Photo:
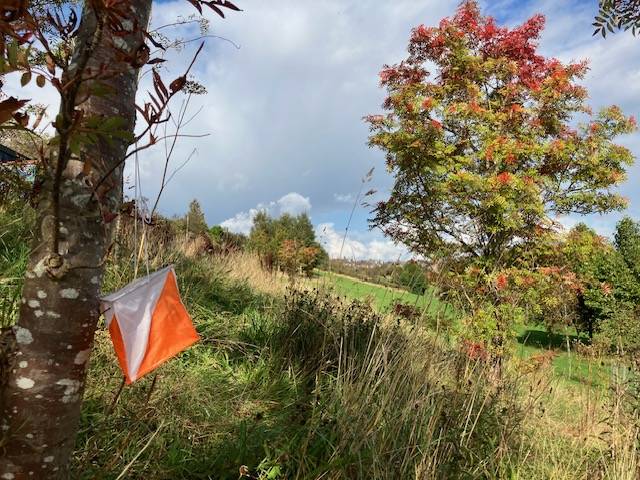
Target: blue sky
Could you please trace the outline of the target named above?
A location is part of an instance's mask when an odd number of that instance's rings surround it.
[[[229,14],[225,20],[208,13],[212,33],[229,39],[240,46],[239,50],[224,40],[209,39],[194,73],[207,88],[209,94],[191,99],[190,113],[199,113],[183,133],[210,135],[197,139],[187,138],[180,140],[171,164],[177,167],[190,157],[190,161],[175,175],[164,194],[159,208],[167,215],[184,213],[191,198],[199,199],[210,225],[221,223],[240,232],[250,228],[252,213],[263,207],[274,213],[308,211],[331,254],[340,252],[342,236],[362,176],[372,167],[376,169],[371,185],[384,197],[392,186],[392,179],[385,171],[383,154],[367,147],[368,130],[361,117],[378,112],[385,93],[378,87],[378,73],[383,63],[394,63],[405,57],[410,28],[421,24],[432,25],[453,12],[459,0],[272,0],[236,0],[243,12]],[[594,108],[616,103],[628,114],[637,114],[640,103],[640,40],[621,33],[606,40],[592,36],[591,24],[598,0],[565,1],[559,0],[499,0],[481,2],[484,12],[495,16],[503,24],[516,25],[538,11],[546,15],[548,24],[541,41],[541,53],[565,60],[591,58],[591,70],[585,82],[591,94],[591,103]],[[368,210],[357,208],[343,255],[359,258],[395,259],[408,257],[405,251],[367,227]],[[165,148],[160,146],[140,156],[141,178],[145,196],[153,197],[158,188]],[[162,25],[193,12],[185,0],[157,2],[153,14],[153,25]],[[640,196],[636,187],[640,178],[640,166],[635,166],[621,192],[632,201],[628,214],[640,219]],[[163,74],[169,79],[180,74],[198,44],[193,43],[184,52],[170,54]],[[619,215],[593,216],[585,220],[604,234],[610,233]],[[197,35],[197,27],[181,27],[172,33],[187,39]],[[640,155],[640,143],[636,134],[622,141]],[[33,91],[47,104],[56,102],[46,91]],[[565,225],[573,225],[580,218],[562,218]],[[150,87],[143,78],[141,92]]]

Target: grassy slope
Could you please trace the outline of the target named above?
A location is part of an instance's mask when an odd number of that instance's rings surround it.
[[[125,388],[117,403],[112,402],[122,379],[107,332],[98,331],[85,397],[81,427],[74,459],[74,479],[237,479],[240,465],[248,465],[254,471],[262,463],[261,471],[274,473],[269,478],[281,480],[287,478],[277,474],[279,461],[296,456],[295,462],[315,471],[323,471],[328,465],[312,463],[322,458],[322,450],[300,451],[318,444],[306,445],[311,431],[306,425],[310,418],[325,422],[326,411],[320,409],[315,417],[317,401],[310,402],[306,384],[295,370],[279,367],[270,348],[274,329],[281,321],[278,306],[286,281],[265,274],[247,258],[234,259],[226,265],[208,261],[182,261],[178,258],[165,258],[158,261],[176,263],[181,291],[203,341],[159,368],[157,378],[152,374]],[[595,389],[578,388],[565,382],[557,385],[539,399],[540,412],[531,416],[528,428],[536,439],[533,447],[527,445],[527,461],[516,465],[511,478],[588,479],[594,463],[608,451],[597,441],[599,420],[603,415],[601,399]],[[379,417],[380,406],[365,404],[378,398],[369,394],[368,386],[362,389],[363,396],[352,399],[342,393],[344,386],[333,390],[338,401],[350,407],[345,411],[343,435],[327,438],[329,454],[342,442],[348,446],[354,442],[347,433],[352,430],[358,432],[357,440],[370,438],[372,432],[386,437],[379,442],[383,452],[397,451],[387,447],[385,442],[401,438],[388,428],[406,423]],[[0,280],[19,277],[23,274],[26,247],[9,222],[2,221],[0,231],[3,245]],[[375,304],[383,308],[399,297],[407,304],[409,299],[424,307],[425,299],[376,286],[373,296]],[[110,266],[105,291],[115,290],[130,280],[131,271],[124,265]],[[365,296],[371,293],[371,286],[344,278],[334,289],[345,296]],[[378,421],[357,431],[351,415],[360,412],[363,421]],[[412,350],[409,355],[421,360],[404,372],[425,364],[423,355]],[[403,396],[407,385],[403,374],[396,395]],[[414,405],[422,405],[422,401],[411,404],[409,415],[415,416]],[[548,377],[543,368],[539,374],[547,383]],[[351,461],[349,456],[341,456],[336,461]],[[431,398],[431,390],[427,389],[425,399]],[[334,432],[330,424],[324,434]],[[533,353],[541,350],[526,345]],[[611,479],[624,477],[608,474]],[[316,478],[313,474],[299,478]]]
[[[374,307],[381,312],[389,312],[394,304],[398,302],[414,306],[421,310],[425,310],[432,314],[440,313],[446,315],[447,305],[440,301],[437,297],[434,290],[429,290],[423,295],[417,295],[405,290],[397,289],[362,281],[346,275],[323,271],[319,271],[315,281],[318,286],[330,286],[338,295],[361,300],[370,299]]]
[[[178,264],[179,281],[185,299],[204,341],[158,369],[158,381],[153,388],[153,374],[126,388],[114,409],[109,408],[121,378],[107,333],[99,332],[83,412],[82,428],[75,460],[77,479],[114,479],[124,472],[123,478],[158,479],[237,479],[240,465],[247,465],[254,471],[262,464],[261,472],[274,472],[273,480],[288,478],[278,475],[278,460],[299,456],[310,470],[322,471],[327,465],[313,463],[322,456],[318,451],[301,452],[311,435],[307,422],[316,415],[309,412],[306,383],[295,370],[278,368],[269,346],[275,326],[280,320],[274,297],[253,291],[242,278],[250,278],[253,286],[269,293],[284,279],[265,278],[256,282],[260,274],[245,260],[232,269],[237,278],[229,280],[227,268],[205,262]],[[598,389],[550,378],[543,367],[538,374],[542,381],[533,388],[549,391],[538,399],[528,429],[536,440],[524,463],[514,465],[513,478],[587,479],[603,447],[598,438],[600,431],[597,419],[602,416],[603,393]],[[397,298],[412,298],[402,292],[384,292],[385,288],[363,284],[349,278],[333,277],[336,291],[345,296],[372,296],[376,305],[387,307]],[[327,440],[329,452],[345,439],[338,436]],[[541,347],[525,346],[531,354],[540,353]],[[364,408],[365,399],[351,399],[360,408]],[[316,285],[321,286],[329,279],[321,277]],[[375,407],[365,418],[374,418]],[[354,428],[347,417],[348,429]],[[313,474],[299,478],[316,478]]]
[[[589,361],[576,355],[566,341],[568,336],[570,343],[575,337],[575,332],[567,331],[566,335],[548,333],[542,327],[528,326],[522,326],[519,330],[517,353],[519,357],[524,359],[543,354],[549,350],[553,351],[556,355],[553,361],[554,372],[558,378],[579,385],[604,387],[608,385],[611,371],[605,360]],[[396,302],[400,302],[413,305],[432,314],[451,315],[451,308],[447,311],[447,305],[436,297],[433,290],[428,291],[425,295],[419,296],[404,290],[395,289],[363,281],[345,275],[320,271],[318,277],[315,281],[320,286],[329,286],[339,295],[349,298],[364,300],[369,299],[377,310],[384,312],[388,312]]]

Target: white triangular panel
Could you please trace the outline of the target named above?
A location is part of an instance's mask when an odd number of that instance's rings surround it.
[[[167,274],[174,269],[170,266],[135,281],[122,289],[101,299],[105,313],[107,328],[115,315],[121,333],[125,351],[129,376],[133,382],[136,378],[147,349],[150,329],[153,314],[167,279]]]

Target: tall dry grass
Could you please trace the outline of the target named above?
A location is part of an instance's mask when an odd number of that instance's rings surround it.
[[[227,273],[230,278],[239,281],[246,281],[254,289],[260,292],[277,297],[283,297],[286,291],[287,286],[291,284],[291,280],[283,273],[278,271],[269,272],[263,268],[257,255],[251,252],[239,251],[225,256],[218,256],[215,260]]]

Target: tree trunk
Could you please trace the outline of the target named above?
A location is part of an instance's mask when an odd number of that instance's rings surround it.
[[[97,196],[92,195],[94,183],[122,161],[130,140],[117,138],[83,146],[78,160],[68,161],[58,183],[55,175],[57,155],[48,161],[52,166],[43,173],[41,193],[38,198],[36,233],[24,284],[19,320],[11,332],[2,339],[4,362],[0,361],[0,373],[3,369],[8,373],[0,382],[0,479],[35,479],[66,478],[77,432],[89,358],[99,315],[99,293],[104,270],[103,264],[111,242],[111,224],[104,222],[118,212],[122,199],[122,165],[118,166],[100,188]],[[83,54],[87,73],[95,75],[101,65],[120,72],[99,81],[116,93],[102,96],[92,95],[85,101],[80,100],[68,107],[62,98],[61,111],[84,110],[84,118],[95,116],[107,118],[120,117],[125,121],[125,129],[132,133],[135,121],[135,98],[139,68],[117,56],[113,45],[123,51],[138,52],[143,40],[140,29],[147,27],[152,0],[131,0],[124,2],[131,20],[121,23],[131,33],[121,37],[110,36],[86,1],[70,74],[80,70]],[[54,192],[58,185],[60,193],[57,200]],[[91,81],[86,81],[84,87],[90,87]]]

